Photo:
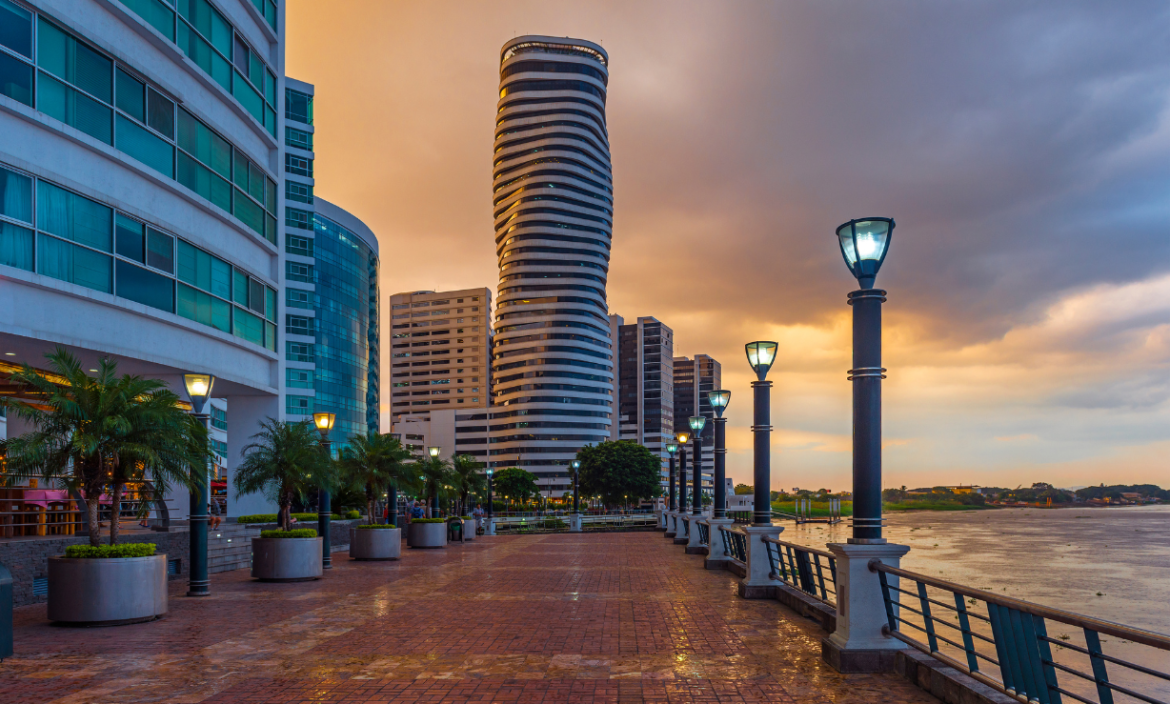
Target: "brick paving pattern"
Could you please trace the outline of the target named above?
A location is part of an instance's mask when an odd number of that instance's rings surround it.
[[[730,573],[704,571],[701,557],[688,555],[655,532],[495,537],[433,551],[404,550],[401,562],[353,562],[337,552],[333,570],[318,582],[262,585],[242,570],[212,576],[212,597],[185,599],[185,584],[171,583],[171,613],[155,623],[96,629],[57,628],[46,623],[44,604],[16,610],[16,655],[0,665],[0,704],[113,704],[146,702],[242,704],[504,702],[528,703],[579,702],[725,703],[776,702],[918,704],[937,700],[893,675],[839,675],[820,662],[821,630],[774,601],[740,600]]]

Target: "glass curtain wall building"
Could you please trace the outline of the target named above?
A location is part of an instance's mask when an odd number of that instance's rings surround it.
[[[0,311],[0,342],[6,363],[46,367],[45,353],[63,345],[91,369],[103,355],[118,361],[119,371],[163,379],[183,397],[182,374],[194,372],[215,374],[214,394],[231,405],[233,432],[214,446],[229,474],[263,418],[283,418],[280,313],[284,262],[276,229],[283,196],[280,103],[284,59],[283,4],[266,0],[186,0],[175,4],[153,0],[0,0],[0,275],[6,291]],[[228,515],[260,512],[268,506],[264,497],[228,497]],[[169,507],[171,517],[184,518],[189,506],[184,494]],[[8,435],[27,430],[10,418]]]
[[[313,118],[314,86],[288,77],[285,89],[285,272],[286,278],[283,353],[285,357],[286,411],[290,419],[307,419],[316,411],[334,412],[337,417],[332,437],[337,448],[350,437],[379,431],[379,346],[378,243],[372,231],[352,214],[314,195],[314,131]]]
[[[599,45],[583,40],[541,36],[522,36],[505,43],[500,54],[500,86],[493,163],[493,197],[496,250],[500,269],[492,363],[493,407],[491,412],[489,462],[494,467],[518,466],[536,474],[542,491],[560,493],[569,488],[568,465],[580,447],[609,439],[613,409],[615,349],[610,333],[606,289],[612,233],[612,171],[605,112],[609,57]]]
[[[715,416],[708,397],[709,391],[721,389],[721,364],[708,355],[696,354],[693,358],[679,357],[673,358],[674,410],[674,429],[676,433],[683,432],[690,434],[689,420],[690,416],[701,415],[708,419],[702,435],[703,447],[702,484],[705,490],[713,491],[712,482],[714,467],[714,423],[710,421]]]

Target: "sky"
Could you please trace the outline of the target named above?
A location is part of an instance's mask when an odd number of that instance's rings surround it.
[[[491,211],[491,166],[500,46],[521,33],[572,36],[601,42],[611,57],[607,113],[614,167],[614,240],[608,290],[611,311],[627,319],[654,315],[675,331],[675,355],[709,354],[722,363],[723,386],[729,390],[728,476],[752,484],[750,375],[743,344],[761,338],[780,342],[773,371],[772,488],[851,488],[851,313],[845,295],[857,286],[841,259],[834,228],[853,217],[889,216],[898,222],[877,285],[884,290],[884,486],[1154,483],[1170,485],[1170,8],[1159,2],[889,2],[763,1],[408,2],[288,0],[286,74],[315,84],[316,193],[362,218],[380,238],[382,300],[399,291],[498,286]]]

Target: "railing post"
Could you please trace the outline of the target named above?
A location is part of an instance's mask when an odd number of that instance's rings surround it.
[[[738,589],[739,595],[744,599],[770,598],[774,586],[770,577],[771,567],[767,544],[762,539],[767,538],[777,539],[785,527],[773,525],[751,525],[742,527],[747,536],[747,558],[746,575],[740,582]]]
[[[716,547],[725,545],[723,533],[720,529],[721,525],[729,528],[735,524],[734,518],[713,518],[708,520],[711,547],[708,552],[704,565],[706,569],[724,569],[730,558],[724,553],[729,551]]]
[[[880,672],[894,670],[894,655],[906,645],[894,638],[883,634],[882,627],[888,625],[886,605],[881,580],[876,572],[870,570],[869,561],[876,560],[895,568],[899,566],[901,557],[909,551],[909,547],[895,544],[835,544],[828,545],[836,560],[837,618],[835,631],[822,642],[822,659],[841,673]],[[889,587],[898,588],[898,576],[885,574]]]

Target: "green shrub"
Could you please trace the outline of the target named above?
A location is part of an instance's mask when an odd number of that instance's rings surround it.
[[[92,546],[88,545],[73,545],[66,547],[65,558],[128,558],[152,556],[156,551],[156,543],[126,543],[125,544]]]
[[[359,529],[393,529],[397,527],[392,524],[384,524],[386,525],[378,524],[373,525],[367,524],[363,524],[356,527]]]
[[[300,528],[287,531],[277,529],[261,531],[261,538],[317,538],[317,532],[315,529],[305,528]]]
[[[417,524],[444,523],[446,519],[440,518],[415,518],[410,522]]]
[[[349,520],[360,519],[361,515],[359,511],[355,510],[350,510],[345,514],[345,518]]]
[[[472,520],[473,518],[474,517],[467,515],[463,515],[465,516],[460,516],[461,519],[466,520]]]
[[[277,523],[277,514],[255,514],[251,515],[240,516],[237,521],[243,524],[268,524]],[[316,522],[318,517],[316,513],[294,513],[290,516],[300,522]],[[331,519],[338,520],[344,520],[343,516],[337,514],[333,514]]]

